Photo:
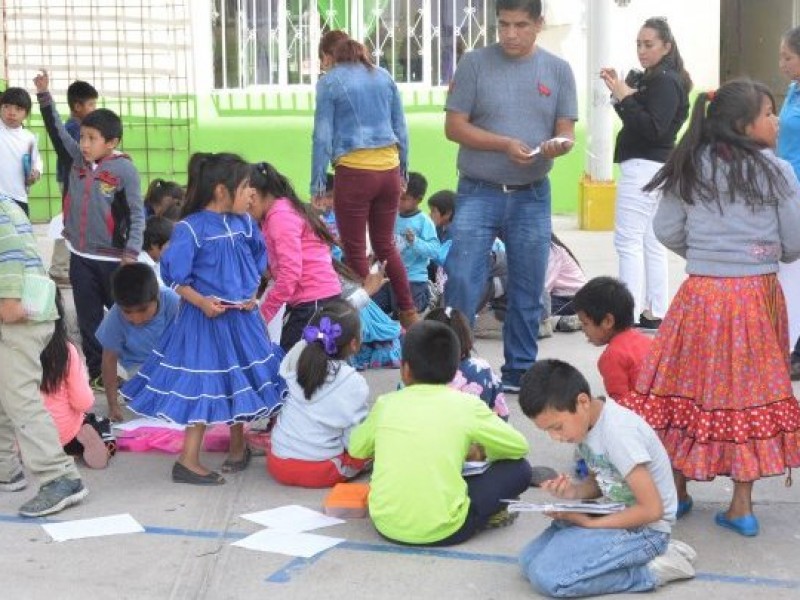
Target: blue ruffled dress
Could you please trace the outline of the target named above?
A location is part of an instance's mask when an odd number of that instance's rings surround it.
[[[280,347],[270,341],[265,322],[258,310],[229,309],[216,318],[207,318],[200,309],[182,300],[179,311],[172,327],[164,332],[159,344],[134,378],[122,387],[121,392],[136,413],[182,424],[229,424],[262,418],[279,409],[286,393],[286,384],[279,374],[279,366],[284,354]],[[161,259],[161,275],[169,286],[188,285],[204,296],[213,296],[233,302],[243,302],[253,297],[267,263],[265,242],[257,225],[249,215],[202,211],[190,215],[176,225],[170,243]]]

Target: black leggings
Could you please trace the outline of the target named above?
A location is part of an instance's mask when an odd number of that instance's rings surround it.
[[[464,523],[458,530],[442,540],[423,544],[412,544],[416,546],[449,546],[463,543],[485,528],[490,517],[506,506],[501,500],[517,498],[530,486],[532,473],[531,466],[524,458],[515,460],[501,460],[493,462],[487,471],[479,475],[465,478],[468,488],[468,495],[470,499],[470,507]],[[404,545],[413,545],[387,538],[390,541]]]

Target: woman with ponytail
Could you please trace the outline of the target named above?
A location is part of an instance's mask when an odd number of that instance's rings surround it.
[[[633,296],[640,327],[657,329],[668,307],[668,273],[667,250],[653,235],[652,220],[658,206],[659,194],[645,193],[641,189],[663,165],[675,145],[677,134],[687,117],[689,109],[688,95],[692,87],[692,81],[685,68],[672,31],[664,17],[654,17],[646,20],[638,34],[636,42],[638,58],[644,71],[631,71],[625,79],[613,69],[601,69],[601,78],[611,92],[615,109],[623,125],[616,142],[614,161],[620,164],[621,175],[617,185],[614,241],[619,263],[619,278],[627,285]]]
[[[316,197],[325,194],[327,169],[330,162],[335,166],[334,187],[334,207],[346,265],[362,279],[369,273],[366,239],[367,228],[377,261],[386,262],[386,272],[397,300],[399,321],[407,328],[419,319],[410,290],[407,273],[394,241],[394,228],[401,194],[407,174],[408,152],[408,135],[399,91],[387,70],[372,65],[363,46],[340,31],[330,31],[321,39],[319,51],[323,67],[329,69],[317,84],[311,180],[311,196]]]
[[[280,483],[311,488],[328,487],[354,477],[365,468],[367,461],[350,457],[347,450],[351,430],[367,417],[369,388],[364,377],[348,364],[348,358],[357,352],[360,346],[360,324],[357,310],[345,300],[337,299],[330,302],[315,315],[309,325],[303,329],[302,338],[290,351],[282,362],[280,372],[288,384],[289,395],[273,430],[267,461],[267,471]]]

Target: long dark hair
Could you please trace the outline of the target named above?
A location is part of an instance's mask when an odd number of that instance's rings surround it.
[[[249,164],[238,155],[230,153],[194,153],[190,159],[188,165],[188,179],[186,197],[181,214],[182,218],[204,209],[214,199],[214,191],[217,185],[223,185],[233,198],[238,187],[249,177],[251,169]]]
[[[334,341],[335,351],[330,353],[326,351],[324,338],[308,342],[306,346],[301,353],[297,365],[297,380],[303,391],[306,398],[310,400],[314,393],[323,386],[329,377],[335,377],[341,364],[351,353],[350,345],[353,339],[359,339],[361,327],[358,312],[350,303],[343,299],[337,298],[326,303],[324,307],[315,314],[309,323],[309,327],[318,328],[323,319],[329,320],[332,325],[337,325],[342,329]]]
[[[692,90],[693,84],[691,77],[685,67],[684,62],[680,53],[674,36],[666,18],[662,17],[650,17],[644,23],[642,28],[653,29],[661,41],[666,44],[670,44],[670,51],[665,55],[660,64],[674,68],[679,75],[684,90],[687,94]],[[649,68],[644,77],[650,76]]]
[[[460,349],[460,357],[462,360],[470,356],[473,348],[473,343],[472,330],[466,317],[460,310],[449,307],[443,308],[439,307],[432,310],[425,316],[425,320],[437,321],[446,325],[454,331],[459,341]]]
[[[56,289],[55,301],[58,313],[58,318],[54,324],[54,332],[49,342],[40,355],[40,360],[42,367],[42,380],[40,386],[40,391],[47,394],[53,393],[57,391],[66,378],[69,365],[69,357],[68,338],[65,321],[65,313],[60,290]]]
[[[269,163],[261,162],[252,166],[250,177],[250,185],[262,195],[268,194],[276,198],[287,198],[291,203],[294,209],[309,225],[317,236],[330,246],[333,247],[336,243],[325,225],[317,215],[313,214],[308,205],[299,199],[290,181]]]
[[[560,240],[554,233],[551,233],[551,244],[553,244],[564,249],[576,264],[580,269],[581,267],[579,261],[567,245]]]
[[[788,192],[788,182],[776,164],[762,153],[763,147],[745,133],[746,127],[754,122],[760,113],[765,99],[771,101],[774,111],[775,103],[770,90],[761,83],[746,79],[738,79],[725,84],[713,93],[701,92],[696,99],[687,131],[664,165],[643,189],[648,192],[660,189],[677,195],[688,204],[715,201],[722,210],[719,198],[718,177],[724,177],[731,203],[740,195],[748,205],[773,205]],[[710,155],[711,173],[703,171],[702,158],[707,151]]]

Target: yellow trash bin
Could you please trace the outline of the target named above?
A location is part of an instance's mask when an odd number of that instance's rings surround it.
[[[614,220],[616,189],[616,183],[612,181],[595,181],[588,175],[584,174],[579,184],[579,226],[581,230],[600,231],[611,231],[614,227]]]

